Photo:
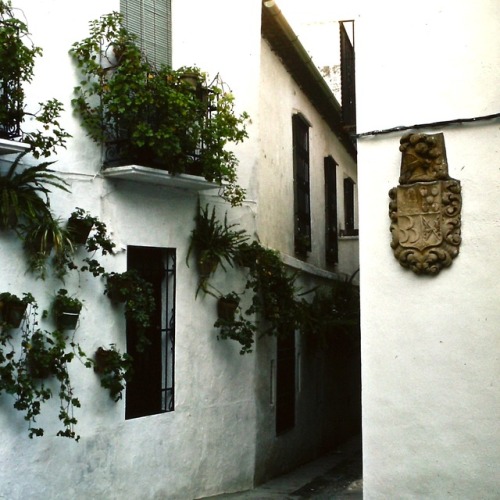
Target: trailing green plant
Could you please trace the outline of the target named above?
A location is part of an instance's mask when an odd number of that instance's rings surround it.
[[[28,423],[28,434],[30,438],[44,435],[44,428],[35,426],[43,404],[54,397],[52,387],[54,379],[58,384],[59,410],[58,416],[63,428],[57,432],[58,436],[71,438],[78,441],[80,436],[74,431],[77,420],[74,414],[74,408],[80,407],[80,402],[74,393],[67,366],[77,356],[84,359],[85,366],[91,366],[80,346],[73,340],[68,341],[65,335],[58,330],[51,332],[43,331],[38,327],[37,314],[37,303],[30,294],[24,294],[30,308],[27,321],[23,322],[19,340],[13,337],[9,325],[4,325],[0,332],[0,394],[4,392],[14,397],[14,408],[24,413],[24,418]]]
[[[265,333],[278,335],[293,331],[299,327],[301,314],[300,302],[297,298],[296,273],[290,273],[276,251],[264,247],[258,242],[254,241],[250,243],[242,243],[238,248],[238,252],[234,259],[239,265],[248,269],[246,289],[253,291],[251,307],[245,312],[249,314],[258,313],[269,323]]]
[[[38,278],[45,279],[47,275],[47,261],[52,255],[52,263],[54,271],[57,277],[62,280],[67,273],[71,263],[74,249],[70,234],[62,225],[61,220],[55,218],[49,211],[46,215],[39,219],[30,219],[22,226],[20,230],[24,248],[27,258],[29,271],[34,273]]]
[[[249,237],[244,230],[233,230],[239,225],[235,223],[228,224],[226,211],[222,224],[218,219],[216,215],[216,209],[214,205],[210,213],[208,204],[204,207],[198,206],[198,210],[195,218],[195,227],[191,233],[191,238],[186,259],[187,263],[192,252],[194,252],[196,257],[200,278],[200,282],[198,290],[202,289],[206,291],[207,280],[215,271],[219,265],[226,271],[225,264],[233,265],[233,261],[239,246],[249,239]]]
[[[23,120],[23,106],[25,95],[21,82],[31,82],[34,75],[33,71],[36,57],[42,54],[41,47],[37,47],[31,42],[28,25],[15,17],[13,13],[11,2],[7,0],[0,0],[0,72],[2,86],[9,91],[0,93],[0,113],[1,135],[7,139],[16,134],[16,126]]]
[[[122,393],[125,388],[126,382],[130,380],[133,372],[132,367],[132,357],[126,353],[121,354],[114,344],[111,344],[109,350],[99,346],[94,357],[94,370],[100,377],[101,386],[109,390],[110,397],[116,402],[122,399]]]
[[[76,244],[84,244],[86,249],[93,256],[84,258],[85,265],[80,268],[81,271],[88,271],[96,277],[100,275],[104,274],[105,270],[98,260],[93,257],[99,249],[102,256],[114,253],[115,244],[107,234],[107,225],[97,217],[92,215],[83,209],[77,207],[71,214],[68,223],[68,229],[72,241]],[[78,268],[73,262],[72,268]]]
[[[11,2],[7,0],[0,0],[0,83],[2,90],[0,94],[0,137],[11,139],[21,136],[23,141],[31,145],[31,152],[35,158],[47,157],[59,147],[65,147],[66,139],[71,136],[60,126],[59,118],[63,109],[62,103],[55,99],[51,99],[44,103],[39,103],[39,109],[35,112],[29,112],[25,105],[25,92],[22,84],[33,82],[35,58],[42,55],[42,49],[34,45],[31,39],[27,24],[23,21],[14,16]],[[31,116],[40,128],[26,132],[22,132],[22,124],[26,116]]]
[[[307,336],[319,338],[322,342],[328,337],[344,335],[356,341],[355,333],[359,332],[360,318],[359,287],[353,284],[353,275],[343,280],[334,281],[327,286],[318,287],[315,291],[312,301],[303,303],[302,330]]]
[[[244,198],[244,191],[237,183],[236,169],[238,162],[233,152],[227,149],[228,143],[239,143],[247,137],[245,126],[248,114],[235,115],[234,97],[218,76],[210,82],[206,74],[196,67],[185,67],[175,70],[168,67],[155,67],[149,63],[138,46],[136,37],[124,28],[122,16],[115,12],[90,22],[90,36],[73,44],[70,52],[82,74],[81,84],[75,88],[74,108],[81,118],[83,126],[94,141],[115,146],[121,151],[117,159],[168,170],[172,173],[195,173],[221,185],[223,198],[235,205],[240,204]]]
[[[226,319],[219,317],[213,327],[219,328],[218,339],[231,339],[241,343],[240,355],[252,352],[252,348],[254,341],[254,337],[256,333],[257,329],[254,323],[246,318],[240,313],[237,318],[235,317]]]
[[[146,335],[146,330],[151,327],[152,316],[156,308],[155,299],[152,285],[133,269],[122,273],[113,272],[103,274],[106,280],[105,293],[111,301],[125,304],[125,317],[135,325],[138,333],[138,343],[136,347],[138,351],[143,351],[150,343]]]

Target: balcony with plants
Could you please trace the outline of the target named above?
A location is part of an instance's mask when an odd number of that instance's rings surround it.
[[[70,53],[81,72],[80,85],[76,87],[73,105],[91,139],[104,146],[103,176],[131,177],[153,183],[180,185],[184,182],[220,189],[222,197],[234,205],[240,204],[245,192],[237,183],[237,157],[227,146],[241,142],[248,136],[245,127],[249,115],[235,113],[233,96],[219,76],[211,80],[198,67],[185,67],[174,69],[164,66],[158,68],[149,62],[136,43],[136,37],[124,28],[120,14],[112,13],[90,23],[90,36],[72,45]]]

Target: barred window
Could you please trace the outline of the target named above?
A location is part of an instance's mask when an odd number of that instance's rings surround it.
[[[133,372],[131,380],[126,383],[126,419],[130,419],[174,410],[175,305],[176,253],[175,249],[129,246],[127,250],[127,269],[136,271],[140,276],[152,284],[156,306],[151,325],[144,333],[150,344],[141,352],[137,351],[138,331],[137,327],[132,321],[127,321],[127,352],[133,359]]]

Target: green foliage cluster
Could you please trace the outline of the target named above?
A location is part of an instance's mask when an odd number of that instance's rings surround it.
[[[109,350],[99,346],[94,357],[94,370],[100,377],[101,386],[109,390],[110,396],[115,402],[119,401],[122,397],[122,393],[125,388],[125,382],[129,380],[132,376],[132,357],[126,353],[121,354],[114,344],[111,344]]]
[[[224,260],[232,267],[236,266],[246,270],[245,292],[238,294],[234,292],[227,294],[239,300],[247,291],[251,291],[251,304],[244,312],[239,308],[236,317],[219,317],[214,325],[219,331],[218,337],[223,339],[230,338],[240,343],[242,347],[239,354],[251,353],[257,328],[254,318],[262,320],[264,334],[279,336],[289,335],[298,330],[309,336],[317,336],[330,335],[334,330],[355,328],[359,323],[359,290],[350,280],[334,282],[331,285],[301,293],[296,284],[297,273],[291,273],[283,262],[278,252],[263,246],[257,241],[249,242],[250,236],[243,230],[234,230],[237,224],[227,225],[227,213],[223,224],[216,218],[215,207],[210,213],[208,205],[197,213],[195,227],[192,232],[188,259],[192,248],[196,250],[199,256],[214,254],[220,264]],[[209,289],[208,280],[211,273],[200,278],[203,285],[202,289],[206,293],[214,295]],[[226,234],[226,238],[218,238],[215,245],[214,240],[219,233]],[[313,294],[313,299],[308,301],[303,297],[308,294]],[[212,245],[217,249],[212,252]]]
[[[209,213],[208,203],[205,207],[198,206],[198,210],[195,219],[195,226],[191,233],[190,243],[186,260],[188,262],[191,252],[195,253],[197,263],[200,276],[200,280],[198,291],[202,288],[205,292],[208,278],[213,274],[219,265],[226,271],[225,264],[232,266],[236,251],[241,244],[248,240],[248,235],[246,235],[244,230],[233,230],[238,224],[228,224],[226,212],[222,223],[217,217],[215,205]]]
[[[10,0],[0,0],[0,82],[2,89],[0,96],[0,137],[11,139],[18,134],[17,130],[22,124],[26,115],[33,117],[42,129],[24,133],[20,130],[23,141],[31,145],[31,152],[36,159],[42,157],[46,158],[60,146],[64,147],[66,140],[70,135],[63,130],[59,122],[59,118],[63,109],[62,103],[56,99],[51,99],[44,103],[39,103],[39,110],[35,113],[29,112],[25,106],[25,92],[22,84],[33,82],[35,59],[42,54],[42,49],[31,42],[30,35],[27,24],[14,16]]]
[[[83,209],[77,207],[68,220],[68,229],[71,238],[74,244],[84,244],[87,251],[91,256],[83,258],[84,265],[80,267],[80,271],[88,271],[95,277],[99,276],[105,273],[105,269],[95,257],[96,252],[100,250],[102,256],[114,253],[115,244],[108,235],[106,224],[99,219]],[[77,269],[76,263],[70,263],[70,268]]]
[[[90,36],[73,44],[70,52],[82,74],[80,85],[75,88],[74,108],[81,118],[83,126],[94,141],[119,147],[122,160],[163,169],[174,173],[195,173],[221,185],[223,197],[234,205],[241,204],[245,192],[237,183],[236,169],[238,162],[234,154],[226,147],[228,143],[239,143],[247,137],[245,126],[248,114],[235,115],[233,97],[218,76],[210,83],[206,74],[196,67],[185,67],[175,70],[168,67],[155,67],[147,61],[137,44],[136,37],[124,28],[121,15],[115,12],[90,22]]]
[[[149,345],[149,341],[146,335],[146,331],[151,325],[152,316],[156,308],[156,305],[152,285],[138,274],[136,270],[131,270],[121,273],[112,272],[104,274],[106,281],[106,285],[105,292],[112,301],[125,304],[125,317],[136,325],[138,332],[138,337],[137,351],[142,352]]]
[[[105,268],[93,257],[98,250],[103,255],[112,254],[115,245],[108,236],[105,224],[81,208],[76,208],[65,228],[61,219],[55,217],[51,209],[49,196],[53,188],[68,191],[67,183],[50,167],[54,162],[45,161],[37,165],[25,160],[29,153],[34,159],[47,158],[59,147],[64,147],[70,135],[61,128],[59,118],[63,110],[62,104],[54,98],[40,104],[36,113],[30,113],[25,104],[24,84],[32,82],[35,60],[43,51],[31,42],[27,25],[15,17],[10,0],[0,0],[0,138],[20,139],[32,146],[30,150],[19,154],[6,171],[0,172],[0,232],[13,232],[22,240],[29,270],[42,279],[46,279],[50,258],[54,274],[62,280],[69,270],[89,271],[94,276],[105,274]],[[94,361],[88,358],[74,338],[68,339],[57,319],[62,311],[80,312],[83,303],[77,298],[70,296],[66,289],[60,289],[54,298],[52,312],[59,328],[51,332],[38,328],[37,303],[31,294],[25,293],[22,298],[8,292],[0,293],[0,394],[5,393],[14,396],[14,408],[24,413],[24,417],[29,423],[29,437],[40,436],[45,432],[36,423],[44,402],[54,397],[54,380],[57,384],[57,395],[60,401],[59,418],[63,426],[58,435],[79,440],[74,428],[77,422],[73,410],[81,404],[74,394],[67,366],[77,357],[88,368],[94,366]],[[130,374],[129,365],[132,359],[125,354],[111,364],[111,371],[105,372],[103,386],[108,388],[114,401],[118,400],[124,387],[124,381]],[[148,325],[151,302],[145,297],[127,299],[127,314],[141,325]],[[83,259],[83,265],[75,264],[75,250],[78,245],[84,245],[88,256]],[[88,232],[83,241],[77,238],[74,223],[87,224]],[[27,116],[37,126],[29,131],[22,130]],[[142,284],[142,290],[148,292],[147,284]]]
[[[24,294],[23,301],[28,304],[29,310],[20,330],[20,338],[15,338],[14,333],[16,329],[2,319],[0,323],[0,394],[4,392],[13,396],[15,400],[13,405],[15,409],[24,413],[24,419],[29,423],[29,438],[45,434],[43,428],[36,426],[37,418],[41,412],[43,403],[53,398],[53,381],[58,384],[57,395],[60,400],[58,417],[62,424],[62,429],[57,432],[58,436],[79,440],[80,436],[76,434],[74,426],[78,423],[74,413],[74,408],[80,407],[80,400],[75,396],[68,370],[68,366],[76,356],[88,367],[92,365],[74,339],[68,340],[63,333],[57,330],[52,332],[42,331],[38,326],[36,302],[31,294]]]

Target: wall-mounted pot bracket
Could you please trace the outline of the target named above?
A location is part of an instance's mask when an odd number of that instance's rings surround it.
[[[400,139],[400,149],[402,156],[399,185],[389,191],[390,200],[389,209],[392,238],[391,246],[395,256],[403,267],[408,268],[417,274],[437,275],[442,268],[449,267],[458,254],[461,241],[461,207],[462,203],[460,182],[449,176],[443,133],[431,135],[415,133],[409,133]]]

